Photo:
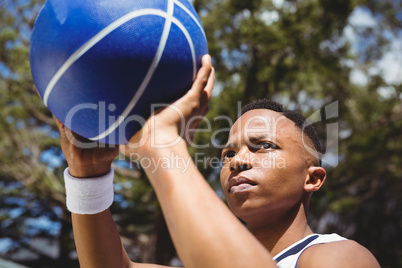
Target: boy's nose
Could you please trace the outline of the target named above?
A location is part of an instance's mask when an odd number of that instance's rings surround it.
[[[230,170],[233,172],[235,171],[239,172],[251,169],[252,167],[251,158],[246,156],[240,157],[239,154],[233,158],[230,166]]]

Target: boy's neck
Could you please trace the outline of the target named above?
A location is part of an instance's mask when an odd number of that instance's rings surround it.
[[[284,216],[277,220],[273,221],[269,219],[263,219],[258,222],[247,222],[247,227],[252,234],[258,239],[271,254],[273,256],[279,253],[286,248],[296,242],[313,233],[308,224],[305,210],[303,204],[299,208],[295,208],[295,210],[287,215]]]

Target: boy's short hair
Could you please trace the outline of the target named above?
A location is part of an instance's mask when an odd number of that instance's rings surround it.
[[[287,118],[295,123],[295,124],[302,132],[302,133],[306,134],[314,146],[315,150],[317,151],[318,157],[318,165],[321,166],[321,157],[322,151],[321,146],[316,129],[300,112],[296,111],[289,110],[285,110],[281,104],[272,100],[264,99],[259,99],[252,102],[242,107],[239,117],[247,112],[251,110],[260,109],[266,109],[281,113]]]

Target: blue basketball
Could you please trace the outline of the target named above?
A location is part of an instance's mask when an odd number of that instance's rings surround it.
[[[187,0],[99,0],[95,1],[81,0],[48,0],[42,8],[36,20],[31,38],[30,53],[30,60],[33,79],[44,103],[53,114],[70,129],[82,136],[91,140],[112,144],[124,144],[139,130],[145,121],[154,110],[156,104],[169,103],[183,95],[190,87],[201,64],[201,57],[208,53],[207,42],[201,22],[195,10]]]

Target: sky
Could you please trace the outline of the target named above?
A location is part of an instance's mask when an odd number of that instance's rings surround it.
[[[391,43],[390,48],[378,62],[376,66],[369,70],[370,74],[375,74],[380,73],[388,84],[402,84],[402,33],[399,33],[399,36],[393,36]],[[359,27],[370,27],[375,28],[378,26],[378,22],[368,8],[360,7],[356,7],[353,11],[348,20],[348,25],[344,31],[344,36],[352,45],[352,49],[353,53],[358,54],[359,52],[359,48],[357,44],[360,42],[364,42],[366,40],[361,40],[357,34],[353,29],[354,26]],[[367,84],[368,80],[367,76],[358,66],[354,66],[350,78],[351,82],[363,86]],[[260,17],[265,21],[267,25],[270,25],[279,19],[278,12],[275,11],[263,12]],[[271,0],[277,9],[283,8],[286,3],[282,0]]]
[[[355,84],[363,86],[367,84],[368,80],[367,74],[365,74],[365,71],[372,75],[373,74],[381,74],[385,81],[390,84],[402,84],[402,33],[399,33],[399,36],[393,36],[389,49],[377,63],[376,65],[367,70],[363,70],[355,65],[351,73],[350,80]],[[348,21],[349,25],[344,29],[344,36],[352,45],[352,52],[358,55],[359,51],[358,43],[366,41],[360,38],[354,30],[354,27],[359,27],[374,28],[378,27],[378,23],[371,12],[367,8],[357,7],[352,13]],[[384,34],[393,35],[390,33],[384,32]]]

